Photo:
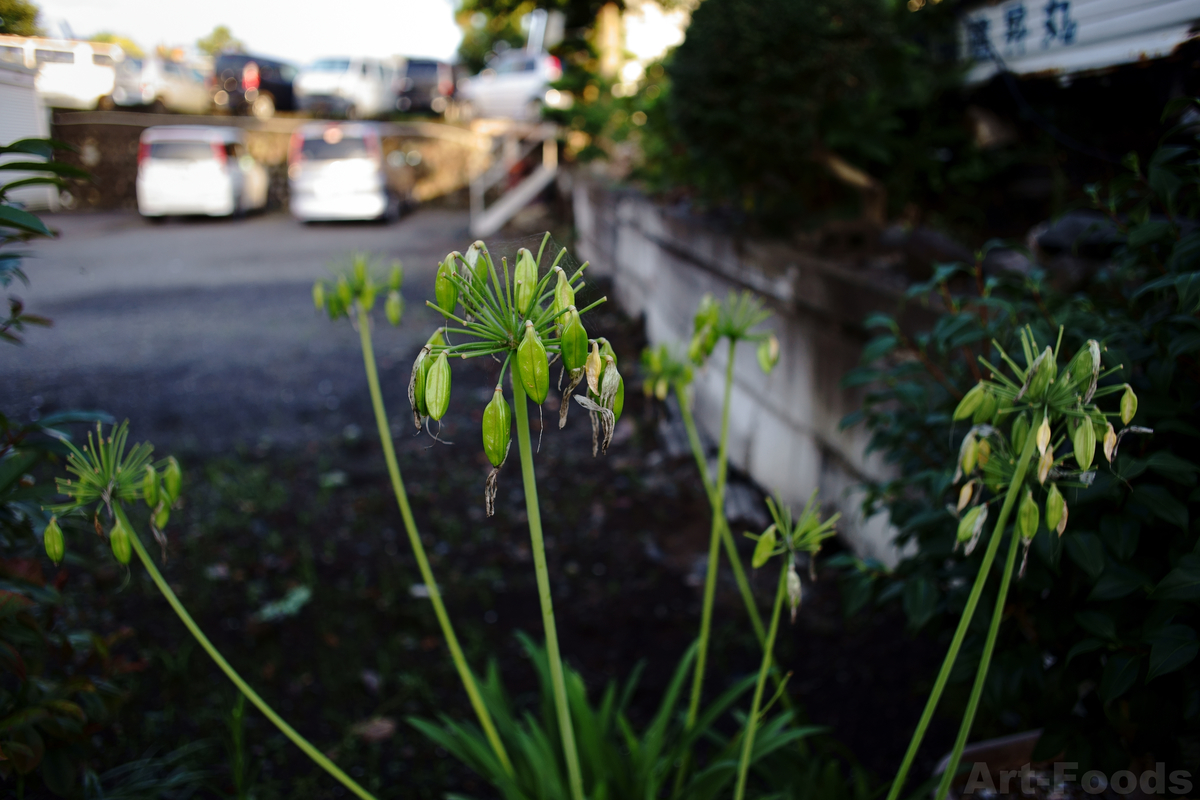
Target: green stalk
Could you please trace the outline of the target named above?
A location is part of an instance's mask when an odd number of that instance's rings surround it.
[[[366,310],[359,303],[357,317],[364,362],[374,413],[388,471],[410,543],[422,578],[429,592],[429,597],[458,673],[486,736],[507,775],[514,775],[513,767],[477,686],[458,641],[432,572],[412,514],[396,457],[387,416],[384,407],[370,332],[370,318]]]
[[[207,638],[178,599],[156,567],[119,503],[113,503],[113,510],[129,531],[129,538],[135,552],[160,591],[192,635],[218,666],[244,695],[287,737],[308,756],[362,800],[376,800],[373,796],[340,769],[322,753],[282,719],[240,676]]]
[[[728,435],[734,364],[737,342],[733,338],[729,342],[723,399],[721,431],[719,443],[717,476],[716,485],[709,499],[713,509],[698,648],[687,715],[685,721],[685,731],[690,732],[695,724],[701,700],[710,634],[719,555],[720,533],[724,519],[724,495],[727,475]],[[690,753],[686,751],[681,759],[675,785],[674,796],[679,796],[689,768]]]
[[[726,552],[729,557],[736,581],[758,640],[761,646],[765,639],[764,627],[738,552],[724,515],[720,513],[721,534]],[[675,388],[692,452],[707,496],[714,514],[718,514],[715,504],[715,490],[708,472],[706,461],[685,386],[677,383]]]
[[[950,759],[943,776],[936,795],[936,800],[945,800],[958,768],[967,739],[980,701],[993,653],[1004,610],[1006,597],[1011,580],[1019,543],[1021,538],[1014,529],[1010,544],[1001,585],[998,594],[987,638],[968,705],[963,717]],[[1018,488],[1021,484],[1014,483]]]
[[[513,372],[511,381],[514,399],[514,412],[531,541],[555,704],[572,800],[584,800],[581,772],[565,687],[564,673],[558,643],[549,576],[546,559],[532,454],[527,404],[527,395],[519,377]]]
[[[744,736],[743,746],[738,771],[738,777],[734,796],[735,800],[743,799],[758,721],[760,707],[767,676],[771,670],[773,649],[778,630],[783,600],[786,590],[786,578],[789,565],[785,559],[780,574],[771,622],[764,649],[763,657]]]
[[[721,513],[720,518],[722,540],[738,587],[760,646],[764,645],[765,633],[762,621],[748,580],[725,515]],[[689,400],[686,395],[686,387],[677,383],[675,387],[689,441],[706,494],[715,513],[714,495],[716,490],[712,484]],[[783,687],[784,678],[778,673],[773,671],[771,675],[776,687]],[[780,696],[784,706],[791,710],[792,704],[789,694],[785,693]]]
[[[974,613],[1002,538],[1004,529],[1023,483],[1035,446],[1036,437],[1033,433],[1041,423],[1041,416],[1035,416],[1031,429],[1017,462],[1014,474],[974,584],[947,653],[919,722],[896,777],[887,796],[887,800],[897,800],[910,768],[936,708]]]

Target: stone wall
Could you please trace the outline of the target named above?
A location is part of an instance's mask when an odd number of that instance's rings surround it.
[[[888,465],[866,452],[867,436],[862,426],[841,430],[838,421],[859,406],[860,392],[843,389],[839,380],[856,365],[867,334],[861,323],[871,311],[897,311],[906,280],[895,258],[874,248],[858,256],[832,258],[787,242],[742,240],[701,218],[661,206],[637,192],[576,176],[573,192],[579,256],[592,261],[592,272],[612,278],[616,299],[630,316],[643,317],[650,343],[686,343],[691,335],[692,315],[705,291],[722,298],[731,290],[750,289],[762,295],[775,314],[769,323],[781,341],[781,360],[771,376],[761,373],[752,345],[743,344],[736,363],[730,430],[730,460],[764,487],[800,507],[818,487],[826,508],[835,507],[844,514],[839,530],[859,555],[894,564],[900,555],[892,543],[895,532],[884,515],[863,518],[861,480],[888,476]],[[727,349],[722,345],[696,381],[696,413],[700,426],[715,439],[719,429]]]

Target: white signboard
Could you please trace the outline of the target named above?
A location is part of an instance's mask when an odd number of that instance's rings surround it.
[[[972,64],[966,82],[981,83],[1003,69],[1020,74],[1067,75],[1168,56],[1180,45],[1194,37],[1193,28],[1200,19],[1200,0],[1011,0],[966,11],[960,23],[960,56]]]

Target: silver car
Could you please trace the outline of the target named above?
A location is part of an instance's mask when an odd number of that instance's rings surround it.
[[[304,222],[323,220],[389,220],[399,215],[401,201],[400,193],[390,184],[384,156],[380,125],[372,123],[309,123],[294,131],[289,150],[288,166],[290,210],[293,216]]]

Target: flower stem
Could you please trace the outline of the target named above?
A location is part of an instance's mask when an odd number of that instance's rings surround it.
[[[712,509],[712,518],[698,648],[687,715],[685,719],[685,731],[691,731],[697,719],[702,693],[710,634],[719,555],[720,533],[724,519],[724,497],[727,474],[728,436],[735,354],[737,341],[730,338],[726,367],[716,484],[710,498]],[[684,752],[676,779],[674,796],[679,796],[689,767],[690,753]]]
[[[948,763],[942,777],[936,796],[936,800],[945,800],[958,768],[962,755],[980,700],[986,679],[1003,615],[1007,593],[1012,577],[1018,548],[1021,538],[1014,530],[1006,560],[1004,574],[1000,585],[986,642],[982,654],[972,692]],[[1020,487],[1019,482],[1013,485]],[[998,528],[996,536],[1000,536]]]
[[[365,369],[379,435],[393,490],[420,573],[429,593],[429,597],[457,671],[486,736],[506,774],[513,776],[514,770],[466,660],[445,607],[414,521],[395,453],[387,415],[384,407],[370,332],[370,316],[360,304],[357,318]]]
[[[762,647],[765,641],[765,630],[754,597],[725,515],[721,513],[720,518],[723,545],[730,562],[734,577],[746,608],[757,639]],[[677,383],[675,389],[689,441],[710,506],[715,509],[714,498],[715,488],[712,484],[702,446],[685,386]],[[791,697],[784,692],[781,699],[787,708],[791,708]],[[778,673],[772,672],[773,679],[777,687],[782,686],[782,679]]]
[[[786,577],[789,564],[785,558],[781,570],[769,629],[764,647],[763,657],[744,736],[742,752],[739,764],[737,781],[734,798],[740,800],[744,797],[746,783],[758,721],[760,707],[767,676],[771,669],[773,648],[777,634],[783,601],[786,589]]]
[[[546,558],[532,455],[526,393],[518,377],[514,374],[511,381],[514,398],[514,410],[528,521],[554,697],[572,800],[584,800],[581,772],[567,698],[563,668],[558,643],[549,576]]]
[[[974,584],[945,658],[900,768],[888,794],[887,800],[897,800],[920,745],[945,687],[988,577],[1003,535],[1003,531],[1021,488],[1035,448],[1035,435],[1026,435],[1026,442],[1017,462],[1014,474]],[[1036,416],[1031,430],[1035,430],[1041,424],[1041,416]]]
[[[129,538],[136,554],[160,591],[192,635],[218,666],[244,695],[286,736],[310,758],[362,800],[376,800],[373,796],[340,769],[322,753],[282,719],[240,676],[207,638],[178,599],[156,567],[119,503],[113,503],[113,509],[130,533]]]

